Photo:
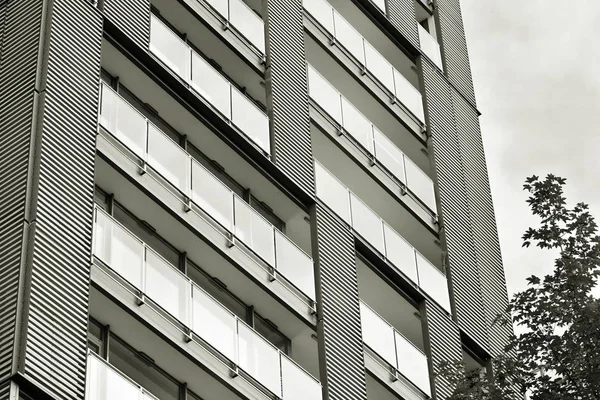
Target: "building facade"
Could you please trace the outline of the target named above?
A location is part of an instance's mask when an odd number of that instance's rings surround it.
[[[453,387],[438,374],[441,362],[463,360],[468,368],[489,371],[489,361],[500,353],[511,331],[492,323],[508,302],[459,0],[4,0],[0,2],[0,399],[176,399],[389,400],[447,399]]]

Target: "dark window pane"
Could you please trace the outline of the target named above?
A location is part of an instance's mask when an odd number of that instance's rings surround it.
[[[117,337],[111,335],[109,360],[112,365],[161,400],[178,400],[179,389],[179,385],[173,380],[160,371],[127,346],[122,343]]]
[[[151,248],[157,252],[175,267],[177,267],[179,262],[179,255],[178,251],[165,242],[158,236],[153,233],[127,210],[117,203],[115,203],[114,212],[114,218],[131,231],[140,239],[146,243]]]
[[[290,347],[290,340],[286,337],[274,327],[257,314],[255,314],[254,319],[255,330],[258,332],[270,342],[284,353],[289,355]]]
[[[240,301],[224,288],[216,283],[213,279],[192,262],[188,261],[188,276],[199,286],[212,296],[220,303],[240,318],[245,321],[247,309],[246,305]]]

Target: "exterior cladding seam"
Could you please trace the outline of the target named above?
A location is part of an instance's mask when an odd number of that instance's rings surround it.
[[[476,107],[476,102],[467,46],[460,5],[460,0],[435,0],[435,11],[439,26],[440,41],[446,74],[450,82]]]
[[[267,40],[267,67],[266,76],[270,115],[270,126],[274,143],[274,163],[310,196],[314,198],[314,171],[310,129],[308,82],[304,40],[303,5],[301,0],[268,0],[266,18]]]
[[[460,333],[456,325],[442,309],[433,302],[426,300],[422,307],[424,317],[424,335],[429,346],[430,379],[432,380],[433,393],[436,400],[442,400],[448,398],[456,387],[452,384],[438,375],[442,363],[446,361],[462,360],[462,353]]]
[[[442,75],[424,58],[420,56],[425,94],[427,123],[431,137],[436,175],[437,186],[441,205],[440,216],[443,232],[448,254],[449,272],[456,314],[459,326],[482,346],[487,347],[488,341],[487,332],[488,332],[475,248],[465,178],[465,172],[453,112],[453,105],[451,87]]]
[[[1,3],[0,13],[3,17],[2,33],[3,37],[2,59],[0,59],[0,126],[0,190],[0,306],[2,312],[0,319],[0,379],[6,379],[11,375],[18,296],[19,278],[23,237],[28,225],[26,218],[26,205],[28,166],[34,107],[37,63],[42,14],[42,2],[35,0],[21,0]]]
[[[413,0],[387,0],[387,13],[390,21],[415,48],[420,48],[419,33],[418,33],[415,8]]]
[[[26,340],[24,373],[57,399],[83,399],[85,391],[86,349],[92,228],[95,151],[102,35],[102,16],[90,3],[73,0],[54,0],[49,28],[47,73],[41,132],[42,136],[36,218],[36,229],[34,233],[29,314]]]
[[[143,49],[149,49],[150,33],[150,0],[104,0],[103,12],[109,20],[130,38],[139,46]]]
[[[316,208],[316,226],[318,261],[318,298],[323,327],[324,354],[326,369],[322,374],[322,379],[327,388],[327,400],[367,400],[360,312],[354,238],[347,225],[328,209],[317,201]]]
[[[508,298],[495,217],[486,164],[477,111],[458,93],[454,91],[453,94],[457,126],[466,179],[468,198],[470,205],[471,224],[473,228],[479,268],[481,276],[481,285],[488,326],[490,351],[493,356],[499,355],[503,350],[512,332],[510,326],[503,326],[494,323],[498,315],[504,314],[508,303]]]

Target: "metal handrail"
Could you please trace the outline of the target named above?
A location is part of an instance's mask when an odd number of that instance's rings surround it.
[[[295,365],[316,382],[320,385],[320,382],[315,378],[305,369],[275,346],[251,326],[219,302],[218,300],[171,263],[165,258],[153,249],[121,223],[101,208],[96,205],[94,205],[95,213],[101,213],[113,224],[120,228],[128,235],[139,243],[144,250],[142,257],[142,269],[146,268],[145,252],[150,251],[156,256],[169,268],[189,284],[191,288],[189,294],[191,295],[186,300],[190,306],[189,313],[192,317],[188,316],[190,319],[188,324],[193,325],[193,289],[195,288],[204,294],[220,308],[224,312],[234,318],[236,324],[240,323],[245,326],[261,339],[269,346],[278,353],[279,357],[284,357]],[[143,295],[147,295],[144,290],[145,284],[143,280],[141,283],[142,288],[138,288]],[[95,225],[97,221],[95,217],[94,221]],[[192,331],[192,327],[187,327]],[[94,244],[94,252],[95,250],[95,242]],[[156,304],[161,304],[155,301]]]

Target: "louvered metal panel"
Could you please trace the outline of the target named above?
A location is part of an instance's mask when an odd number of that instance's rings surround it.
[[[36,222],[32,243],[31,272],[27,326],[24,339],[24,356],[23,373],[57,399],[84,399],[92,223],[94,178],[95,145],[102,31],[102,17],[90,3],[77,0],[54,0],[49,15],[46,77],[40,125],[41,138],[35,218]]]
[[[12,400],[10,399],[11,391],[11,381],[7,380],[0,385],[0,400]]]
[[[417,26],[415,7],[413,0],[387,0],[387,14],[390,21],[415,48],[420,48],[419,37]]]
[[[325,362],[321,364],[321,378],[326,394],[325,400],[366,400],[366,387],[357,277],[354,239],[348,225],[327,208],[318,202],[311,216],[313,235],[313,249],[316,262],[317,278],[318,326],[320,353]]]
[[[444,311],[438,305],[427,300],[421,305],[421,312],[423,324],[423,330],[425,341],[425,348],[429,358],[430,376],[432,380],[433,395],[436,400],[443,400],[448,398],[452,393],[455,387],[448,380],[438,375],[443,362],[462,361],[462,351],[460,333],[456,325]]]
[[[304,36],[302,0],[267,0],[266,5],[266,47],[267,59],[266,80],[270,127],[273,139],[273,158],[276,165],[310,196],[314,198],[314,181],[313,160],[311,143],[308,89]]]
[[[150,37],[150,0],[104,0],[103,10],[106,18],[125,34],[130,39],[143,49],[148,49]]]
[[[485,157],[477,111],[458,93],[453,88],[453,99],[458,136],[461,149],[471,213],[471,225],[473,230],[483,297],[489,332],[489,350],[493,356],[500,355],[512,332],[510,326],[501,326],[494,323],[499,314],[504,314],[508,303],[508,298],[495,217],[489,182]]]
[[[464,29],[460,4],[460,0],[434,0],[435,12],[439,27],[438,32],[439,41],[441,46],[445,72],[450,82],[476,107],[476,102],[465,34]]]
[[[457,320],[461,328],[482,346],[487,346],[487,324],[482,298],[482,293],[475,249],[464,169],[453,111],[453,99],[450,85],[426,59],[420,57],[426,105],[426,120],[431,140],[440,204],[441,235],[446,247],[453,298]]]
[[[36,94],[36,73],[42,10],[42,2],[34,0],[3,2],[0,13],[3,17],[2,41],[2,52],[3,56],[0,60],[0,133],[0,196],[0,311],[0,379],[5,379],[11,375],[14,341],[20,266],[24,235],[28,231],[29,223],[26,214],[26,205],[30,144]]]

